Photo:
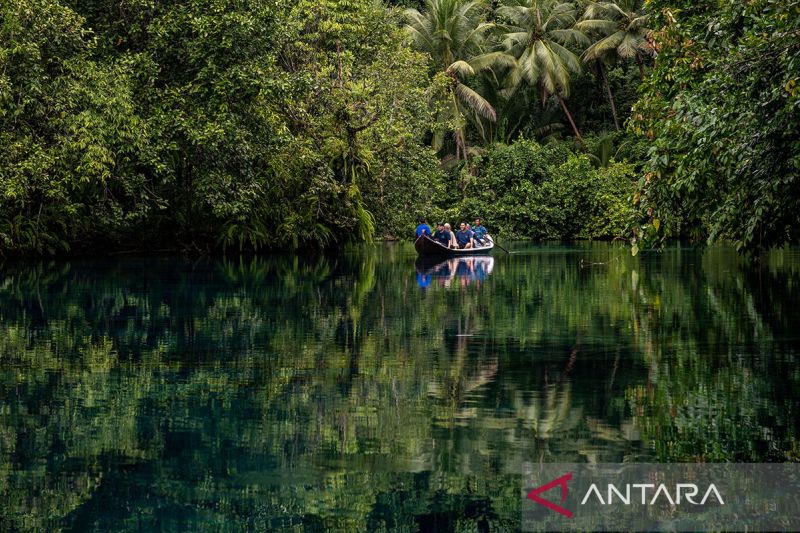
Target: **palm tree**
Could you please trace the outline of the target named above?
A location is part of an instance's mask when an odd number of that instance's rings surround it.
[[[576,10],[574,4],[558,0],[511,0],[508,4],[498,9],[497,14],[511,23],[506,27],[504,45],[507,51],[517,59],[516,65],[509,74],[514,83],[525,81],[528,85],[539,88],[543,104],[549,96],[555,96],[559,101],[579,141],[583,142],[582,137],[565,102],[569,95],[571,75],[581,73],[581,62],[577,55],[566,46],[573,45],[589,46],[589,40],[584,34],[573,28],[576,20]]]
[[[453,132],[456,146],[456,159],[468,158],[466,129],[469,118],[481,126],[481,119],[496,121],[496,111],[486,99],[464,83],[465,79],[482,70],[489,68],[497,62],[508,61],[502,52],[487,52],[487,35],[494,25],[485,21],[484,17],[487,7],[485,0],[426,0],[426,8],[422,13],[412,8],[405,10],[407,22],[406,29],[417,49],[430,55],[434,70],[445,74],[450,80],[446,102],[438,118],[439,124],[449,124]],[[434,136],[434,149],[440,150],[444,142],[442,131],[437,131]]]
[[[609,2],[590,2],[581,20],[574,26],[584,33],[596,35],[598,39],[583,54],[584,62],[595,61],[609,100],[616,129],[620,131],[613,95],[602,63],[612,54],[624,59],[636,58],[640,71],[640,77],[644,77],[642,55],[651,53],[651,48],[647,40],[648,29],[644,26],[647,16],[642,13],[638,0],[613,0]]]
[[[580,22],[576,23],[575,28],[583,32],[598,34],[602,37],[590,46],[584,53],[584,60],[600,60],[612,53],[623,59],[635,59],[639,67],[641,79],[644,77],[643,56],[652,54],[652,47],[646,38],[651,30],[646,27],[647,17],[639,0],[614,0],[607,2],[590,2]]]

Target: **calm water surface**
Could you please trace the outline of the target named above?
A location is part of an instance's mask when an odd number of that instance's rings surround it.
[[[260,531],[497,531],[518,529],[522,472],[536,462],[797,461],[800,457],[800,365],[800,251],[784,250],[771,254],[760,269],[746,264],[729,249],[714,248],[703,253],[680,248],[633,257],[623,248],[603,243],[568,246],[519,244],[491,259],[418,264],[409,244],[356,248],[333,258],[133,259],[1,264],[0,273],[0,530]]]

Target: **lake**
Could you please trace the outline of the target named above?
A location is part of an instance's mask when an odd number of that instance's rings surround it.
[[[281,256],[216,259],[134,258],[1,263],[0,286],[0,530],[258,531],[512,531],[518,528],[525,465],[552,462],[800,461],[800,249],[777,250],[756,267],[726,248],[673,248],[631,257],[629,248],[607,243],[560,245],[513,243],[510,256],[497,249],[492,258],[418,263],[411,244],[381,244],[347,249],[335,257],[302,258]]]

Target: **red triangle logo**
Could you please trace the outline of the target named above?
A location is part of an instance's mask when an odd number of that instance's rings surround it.
[[[572,479],[572,473],[570,472],[543,485],[528,492],[527,498],[539,504],[568,518],[572,518],[573,514],[571,511],[542,498],[539,495],[557,486],[561,486],[561,497],[560,504],[563,504],[567,496],[568,492],[567,482]]]

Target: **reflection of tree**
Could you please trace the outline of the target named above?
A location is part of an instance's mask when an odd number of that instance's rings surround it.
[[[791,323],[797,324],[800,313],[789,302],[796,301],[800,274],[789,250],[777,251],[770,256],[763,269],[751,269],[731,250],[711,249],[701,259],[695,254],[672,252],[658,262],[662,272],[630,285],[635,340],[649,368],[649,383],[629,388],[626,394],[634,409],[637,425],[651,442],[658,459],[664,461],[782,461],[796,458],[798,403],[791,393],[798,385],[795,350],[796,334],[791,329]],[[675,277],[686,281],[682,284],[669,283]]]
[[[416,529],[434,521],[466,529],[485,524],[513,528],[518,520],[519,475],[525,462],[660,459],[779,459],[797,451],[797,401],[789,394],[797,385],[792,343],[796,340],[798,261],[782,251],[766,262],[760,276],[718,251],[631,258],[623,249],[591,244],[499,258],[485,282],[450,291],[418,291],[402,247],[349,252],[335,259],[254,258],[213,261],[140,260],[3,266],[0,286],[0,495],[8,504],[0,514],[0,529],[104,528],[225,529],[224,523],[265,528]],[[581,259],[608,264],[590,269],[578,268]]]

